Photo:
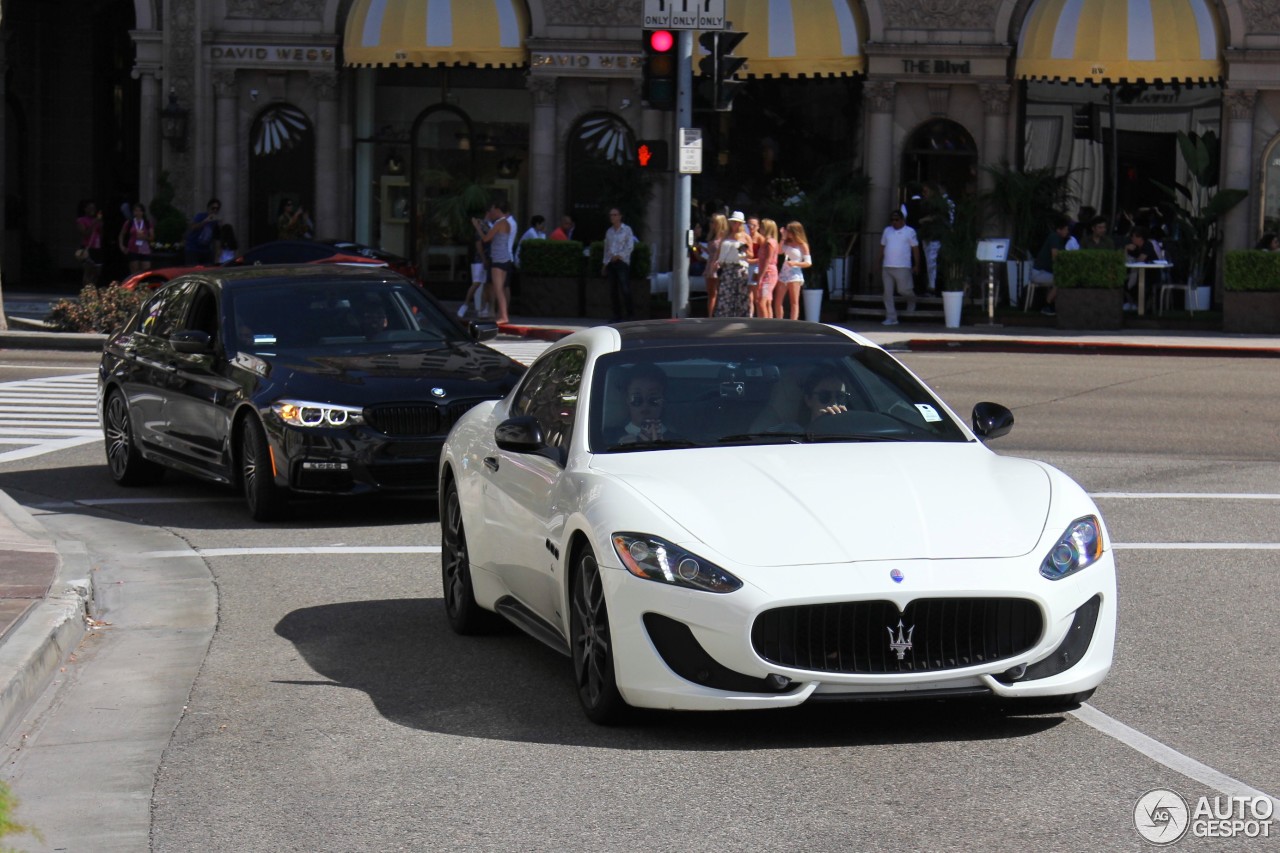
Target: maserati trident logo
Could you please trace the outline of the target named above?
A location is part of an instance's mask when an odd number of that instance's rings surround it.
[[[890,637],[890,648],[897,653],[898,660],[904,660],[906,653],[912,649],[912,637],[914,630],[914,625],[906,629],[901,618],[897,626],[897,634],[895,638],[893,627],[886,627]]]

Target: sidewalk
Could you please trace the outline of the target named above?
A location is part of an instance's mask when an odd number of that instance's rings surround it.
[[[6,736],[44,689],[85,633],[92,595],[88,569],[80,543],[54,543],[35,519],[5,494],[0,491],[0,737]],[[1228,335],[1217,333],[1128,330],[1105,334],[984,325],[947,329],[936,324],[907,324],[887,329],[874,322],[848,322],[835,324],[855,331],[889,349],[900,352],[947,351],[1026,352],[1280,358],[1280,337]],[[22,328],[0,333],[0,349],[69,349],[89,352],[101,350],[105,335],[56,333]],[[500,328],[502,338],[552,341],[605,321],[580,318],[514,317]],[[457,302],[445,306],[456,311]]]

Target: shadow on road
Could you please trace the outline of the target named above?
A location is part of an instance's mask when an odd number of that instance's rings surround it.
[[[573,685],[569,660],[515,630],[483,637],[459,637],[448,626],[440,598],[350,602],[294,610],[276,624],[276,633],[293,643],[310,666],[328,681],[302,682],[318,689],[347,688],[364,691],[388,720],[407,727],[469,737],[630,749],[717,750],[871,745],[875,744],[988,740],[1032,736],[1062,723],[1062,717],[1010,717],[983,703],[945,702],[846,703],[803,706],[795,709],[714,713],[638,712],[630,726],[603,729],[584,719]]]

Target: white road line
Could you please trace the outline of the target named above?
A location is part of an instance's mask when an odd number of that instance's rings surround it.
[[[1118,721],[1088,704],[1082,704],[1078,710],[1068,712],[1087,725],[1121,742],[1164,766],[1220,792],[1231,796],[1258,797],[1267,797],[1275,804],[1276,798],[1222,773]]]
[[[1255,493],[1143,493],[1121,492],[1102,492],[1090,494],[1094,499],[1126,499],[1189,500],[1203,499],[1208,500],[1280,500],[1280,494]]]
[[[0,444],[15,447],[0,453],[0,463],[20,460],[101,440],[96,401],[96,379],[94,374],[80,374],[19,380],[0,384]]]
[[[441,545],[429,546],[322,546],[298,547],[219,548],[144,552],[138,556],[148,559],[162,559],[186,557],[265,556],[300,555],[395,554],[441,554]]]
[[[211,496],[205,497],[192,497],[188,498],[170,497],[149,497],[86,499],[70,501],[49,502],[31,505],[36,509],[47,510],[76,508],[82,506],[104,506],[185,504],[201,503],[238,502],[244,499],[240,497]]]
[[[1210,542],[1206,543],[1112,543],[1117,550],[1280,550],[1280,543],[1229,543]]]

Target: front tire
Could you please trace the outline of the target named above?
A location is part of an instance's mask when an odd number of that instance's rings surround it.
[[[282,517],[287,504],[285,493],[274,483],[274,467],[264,429],[255,417],[247,417],[243,426],[240,457],[242,486],[250,514],[255,521],[271,521]]]
[[[596,724],[607,725],[622,721],[627,707],[616,686],[612,638],[600,571],[594,555],[589,547],[585,547],[577,554],[572,582],[570,638],[575,679],[579,697],[587,717]]]
[[[444,603],[447,617],[452,630],[461,635],[474,635],[492,630],[496,622],[495,614],[483,609],[476,603],[471,578],[468,546],[456,483],[449,481],[440,504],[442,531],[441,570]]]
[[[135,444],[130,415],[127,403],[122,393],[117,390],[109,393],[104,410],[104,441],[110,475],[117,484],[124,486],[150,485],[159,481],[165,472],[163,467],[142,457]]]

